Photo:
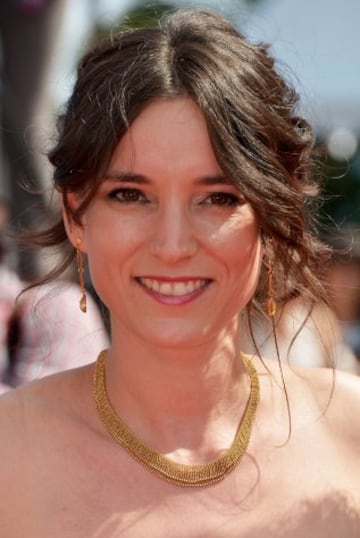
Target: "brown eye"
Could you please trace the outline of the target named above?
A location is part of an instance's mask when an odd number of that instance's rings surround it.
[[[220,192],[216,192],[209,195],[209,203],[213,205],[222,206],[231,206],[239,204],[240,201],[238,197],[230,193]]]
[[[136,189],[124,188],[114,190],[110,193],[110,197],[117,200],[122,203],[146,203],[146,198],[140,190]]]

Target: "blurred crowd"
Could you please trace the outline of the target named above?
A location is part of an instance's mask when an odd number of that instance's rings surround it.
[[[86,316],[78,308],[80,288],[70,275],[60,283],[36,287],[23,292],[30,282],[40,276],[44,264],[49,262],[36,253],[19,247],[13,237],[24,229],[36,228],[46,217],[46,213],[56,209],[51,202],[51,171],[45,155],[53,140],[56,106],[52,88],[55,61],[63,46],[62,32],[72,4],[66,0],[0,0],[0,41],[1,45],[0,100],[1,123],[0,138],[0,391],[4,391],[23,383],[67,368],[80,366],[91,362],[108,343],[108,336],[96,302],[89,297]],[[74,55],[81,52],[74,50]]]
[[[82,365],[94,360],[100,350],[107,346],[108,337],[97,303],[90,298],[88,312],[84,315],[78,308],[80,289],[71,276],[61,284],[50,284],[21,293],[31,280],[39,276],[43,261],[41,257],[19,249],[11,238],[13,232],[36,226],[51,207],[51,171],[44,155],[53,141],[54,121],[58,104],[54,89],[54,59],[60,57],[65,46],[73,49],[67,57],[69,74],[83,48],[83,40],[89,37],[95,24],[95,0],[82,3],[88,5],[88,20],[76,39],[64,42],[64,27],[71,22],[71,2],[64,0],[0,0],[1,69],[0,76],[0,111],[1,115],[0,148],[0,390],[7,390],[20,384],[63,369]],[[336,237],[328,238],[337,252],[327,272],[331,303],[327,311],[315,305],[311,316],[303,322],[307,306],[298,300],[290,301],[277,323],[278,343],[269,338],[270,331],[265,321],[255,327],[255,334],[263,356],[274,357],[279,352],[281,359],[300,366],[330,366],[333,358],[337,367],[360,374],[360,241],[354,230],[348,229]],[[294,331],[301,331],[293,342]]]

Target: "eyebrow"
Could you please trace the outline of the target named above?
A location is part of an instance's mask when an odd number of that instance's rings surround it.
[[[233,185],[233,181],[232,183],[229,178],[224,175],[220,174],[218,175],[210,176],[206,176],[196,179],[196,183],[200,185],[203,185],[208,186],[220,184],[229,185]]]
[[[104,180],[114,181],[127,183],[148,184],[152,182],[150,178],[142,174],[131,172],[121,171],[117,171],[107,174],[104,178]],[[195,183],[201,186],[208,186],[221,184],[226,185],[234,185],[232,181],[224,175],[220,174],[212,175],[200,177],[195,179]]]
[[[142,184],[151,183],[151,180],[144,175],[131,172],[117,171],[118,172],[113,172],[105,175],[104,180],[121,182],[132,183],[137,183]]]

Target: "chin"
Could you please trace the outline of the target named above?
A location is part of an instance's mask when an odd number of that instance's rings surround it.
[[[140,337],[156,346],[163,348],[172,348],[176,347],[177,349],[197,346],[209,339],[209,331],[204,329],[204,326],[194,326],[193,323],[190,327],[189,323],[183,324],[180,322],[168,324],[157,324],[156,327],[153,326],[147,331],[144,326]]]

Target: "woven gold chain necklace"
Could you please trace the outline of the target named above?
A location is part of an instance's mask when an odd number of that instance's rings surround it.
[[[96,409],[103,423],[115,440],[135,459],[162,478],[174,484],[181,486],[205,486],[223,479],[235,466],[240,460],[247,448],[250,438],[252,427],[260,397],[259,379],[255,368],[251,361],[246,355],[242,355],[251,383],[250,394],[244,413],[237,430],[233,443],[225,455],[204,464],[188,465],[177,463],[155,451],[140,440],[136,436],[115,412],[110,402],[106,391],[105,376],[105,361],[106,351],[102,351],[96,362],[94,376],[93,394]]]

